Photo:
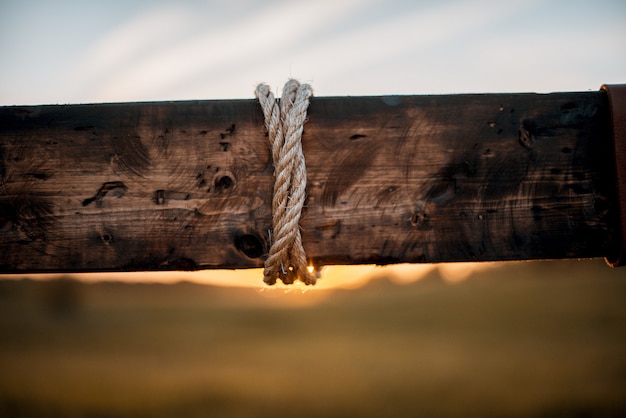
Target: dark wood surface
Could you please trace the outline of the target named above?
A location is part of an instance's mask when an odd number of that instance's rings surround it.
[[[614,252],[618,227],[614,170],[606,92],[571,93],[313,98],[302,142],[308,171],[307,201],[301,222],[304,246],[313,263],[322,264],[397,263],[598,257]],[[17,272],[242,268],[262,266],[268,249],[273,171],[260,105],[254,100],[235,100],[19,107],[0,107],[0,272]]]

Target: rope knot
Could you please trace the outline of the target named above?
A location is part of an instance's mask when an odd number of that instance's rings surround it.
[[[305,198],[306,180],[306,166],[301,144],[301,139],[312,90],[309,84],[300,84],[297,80],[291,79],[284,86],[280,101],[276,100],[267,84],[258,84],[255,93],[263,110],[266,127],[270,141],[275,180],[273,193],[272,210],[273,223],[270,238],[270,250],[265,262],[264,277],[265,284],[274,285],[279,278],[284,284],[292,284],[298,279],[308,285],[316,283],[316,276],[309,271],[305,251],[303,247],[299,223]]]

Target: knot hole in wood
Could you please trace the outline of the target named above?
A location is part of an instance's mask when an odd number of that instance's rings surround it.
[[[255,233],[244,233],[236,236],[234,242],[236,248],[245,255],[249,258],[253,259],[258,258],[262,256],[267,252],[264,240],[260,236]]]

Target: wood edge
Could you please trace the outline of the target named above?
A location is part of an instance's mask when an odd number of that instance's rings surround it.
[[[601,90],[606,92],[608,97],[610,109],[614,156],[617,204],[618,204],[619,226],[619,242],[614,253],[606,257],[606,262],[612,267],[618,267],[626,265],[626,84],[610,85],[601,85]]]

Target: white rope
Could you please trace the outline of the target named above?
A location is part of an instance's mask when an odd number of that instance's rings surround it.
[[[255,93],[262,107],[271,147],[275,178],[272,207],[273,225],[269,255],[265,262],[264,281],[270,285],[274,285],[279,278],[286,284],[290,284],[299,279],[308,285],[316,283],[316,276],[309,272],[306,254],[303,247],[299,223],[305,198],[306,180],[306,166],[301,144],[301,139],[312,90],[309,84],[302,84],[291,78],[284,86],[279,104],[267,84],[258,84]]]

